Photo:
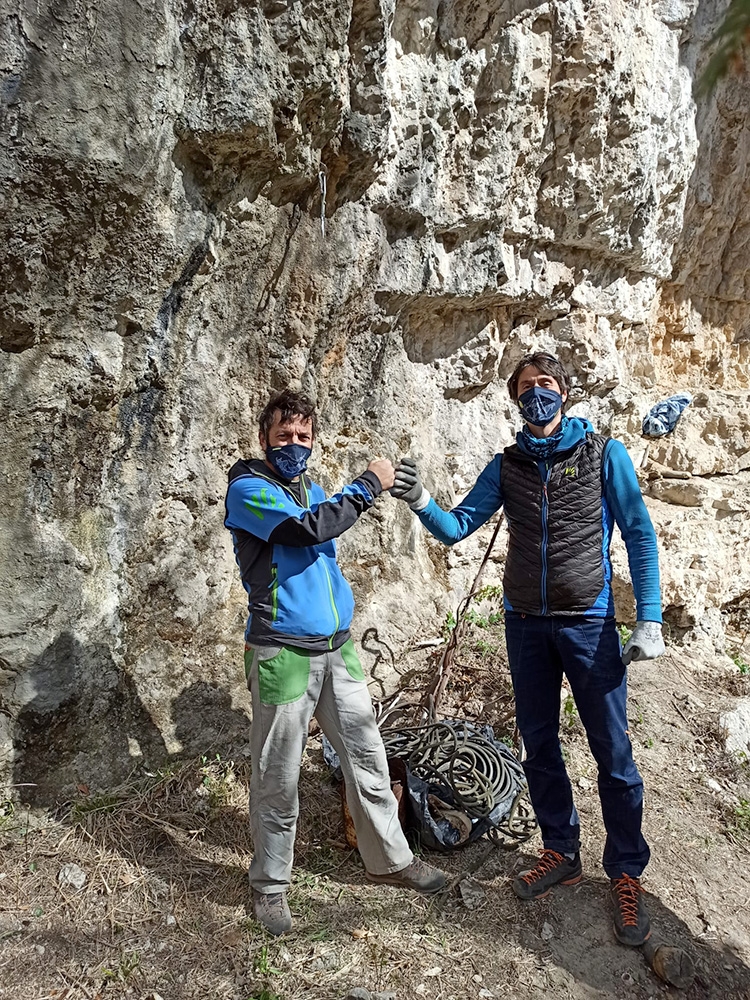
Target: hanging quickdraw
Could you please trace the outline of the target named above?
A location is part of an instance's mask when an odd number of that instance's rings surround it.
[[[323,238],[325,238],[326,232],[326,207],[327,185],[327,167],[321,163],[318,175],[321,197],[320,219],[321,231]]]

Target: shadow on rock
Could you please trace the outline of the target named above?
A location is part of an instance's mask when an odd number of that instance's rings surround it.
[[[250,765],[246,755],[249,720],[243,711],[232,708],[231,693],[216,684],[200,681],[189,686],[171,701],[174,734],[182,745],[181,752],[165,758],[160,769],[142,769],[127,786],[112,789],[111,804],[99,805],[99,799],[78,798],[69,812],[70,821],[81,825],[106,852],[127,857],[178,893],[224,905],[244,906],[247,898],[247,868],[251,846],[247,807],[237,803],[238,792],[249,783]]]
[[[248,753],[250,720],[244,711],[232,708],[232,698],[230,692],[215,683],[200,681],[187,686],[172,702],[172,715],[175,735],[183,747],[181,756],[206,756],[212,759]]]
[[[245,712],[232,708],[231,693],[217,685],[201,681],[188,686],[172,702],[174,733],[182,745],[181,753],[169,755],[164,738],[141,699],[133,681],[104,644],[85,644],[66,632],[47,647],[23,675],[24,690],[15,693],[24,706],[13,722],[15,758],[13,780],[23,801],[34,807],[65,809],[61,819],[83,827],[103,847],[130,858],[187,892],[223,903],[243,905],[247,892],[247,870],[244,856],[240,866],[231,862],[251,850],[247,809],[231,801],[233,773],[242,784],[249,780],[248,740],[249,720]]]
[[[19,786],[22,800],[36,806],[52,806],[75,794],[78,786],[110,787],[126,780],[138,765],[161,766],[167,758],[167,750],[161,734],[140,698],[132,678],[114,661],[111,651],[103,644],[84,645],[70,633],[63,633],[44,650],[22,677],[29,696],[15,721],[14,732],[15,758],[14,783]]]

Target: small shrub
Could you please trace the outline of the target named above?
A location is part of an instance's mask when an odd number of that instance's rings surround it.
[[[571,728],[575,726],[578,716],[577,710],[573,696],[568,694],[563,705],[563,713],[567,726]]]
[[[632,635],[633,630],[626,625],[621,623],[617,625],[617,630],[619,634],[621,642],[623,646],[625,645]]]
[[[256,974],[263,976],[278,974],[281,971],[270,964],[267,945],[264,945],[255,957],[253,963],[253,967]]]
[[[70,815],[74,821],[80,823],[93,813],[110,813],[115,812],[117,808],[125,804],[122,796],[118,794],[107,792],[84,796],[76,800],[72,805]]]
[[[449,612],[446,617],[441,630],[443,638],[446,642],[450,639],[450,637],[456,626],[456,619],[453,612]]]
[[[109,981],[126,982],[140,967],[140,957],[138,952],[124,952],[121,956],[117,967],[106,967],[101,970],[101,975],[105,982]]]
[[[744,833],[750,833],[750,801],[746,799],[741,799],[734,809],[734,826],[740,831]]]

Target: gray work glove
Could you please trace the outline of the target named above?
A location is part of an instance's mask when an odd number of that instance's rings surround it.
[[[390,490],[391,495],[405,501],[413,511],[422,511],[430,501],[430,494],[424,487],[419,476],[415,462],[409,457],[403,457],[396,468],[394,485]]]
[[[650,621],[638,621],[622,652],[622,661],[626,666],[633,660],[649,660],[657,658],[665,652],[665,646],[662,636],[662,627],[661,623]]]

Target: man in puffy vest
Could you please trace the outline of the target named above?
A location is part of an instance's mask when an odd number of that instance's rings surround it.
[[[232,533],[235,553],[250,607],[246,630],[245,670],[252,697],[250,814],[254,845],[250,876],[255,917],[276,936],[290,930],[292,923],[286,896],[290,880],[298,809],[298,777],[310,720],[314,715],[338,754],[346,783],[348,803],[354,824],[368,879],[433,893],[446,887],[445,875],[413,856],[399,824],[396,801],[391,791],[386,756],[359,658],[350,637],[354,597],[337,564],[335,540],[393,484],[394,468],[387,459],[375,459],[361,475],[330,498],[305,472],[315,438],[314,404],[300,394],[286,390],[272,397],[260,415],[259,441],[264,460],[238,461],[229,472],[225,525]]]
[[[622,943],[638,946],[651,932],[639,879],[651,853],[641,831],[643,783],[632,757],[626,710],[626,665],[633,659],[653,659],[664,652],[656,537],[628,454],[622,443],[596,434],[588,420],[562,416],[570,381],[559,361],[546,352],[523,357],[507,383],[525,424],[515,443],[493,458],[465,499],[448,513],[440,508],[421,483],[414,461],[404,458],[397,470],[392,494],[406,501],[428,530],[447,545],[469,536],[503,506],[508,526],[509,544],[504,579],[506,641],[516,703],[516,718],[526,752],[524,766],[545,849],[536,867],[515,877],[512,888],[523,900],[544,897],[554,885],[573,885],[581,880],[579,821],[559,742],[560,693],[563,674],[567,677],[599,771],[598,787],[606,832],[603,866],[611,880],[615,934]],[[612,527],[616,523],[625,541],[637,607],[637,624],[623,651],[615,625],[609,553]]]

